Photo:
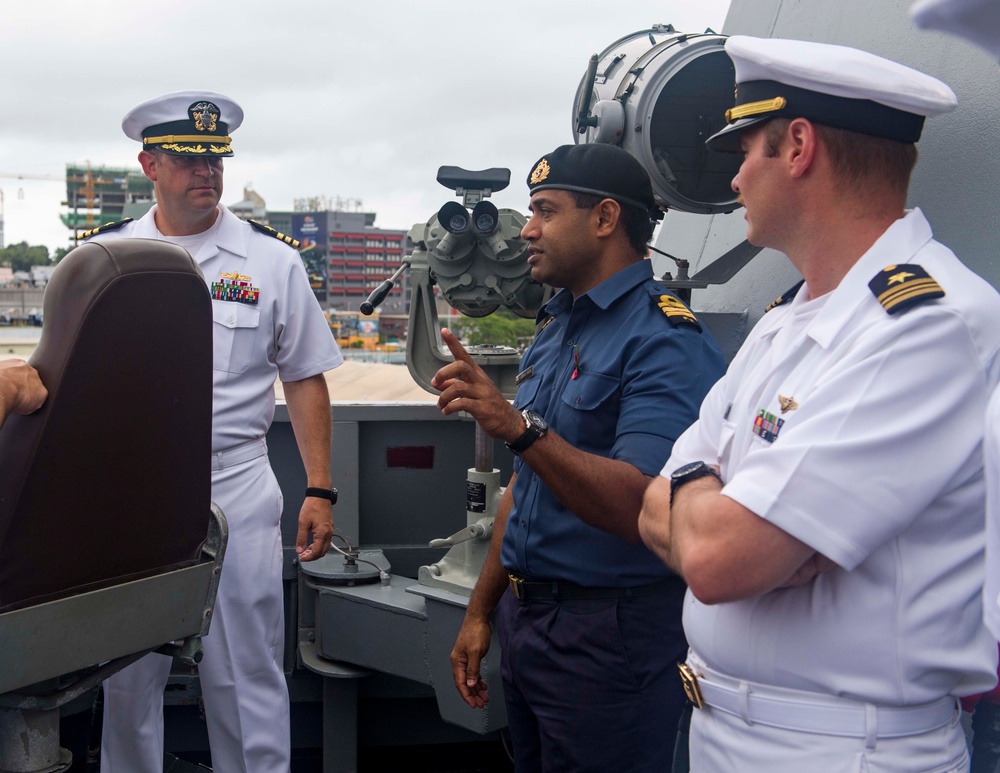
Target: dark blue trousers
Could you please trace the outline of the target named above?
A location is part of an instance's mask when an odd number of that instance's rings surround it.
[[[607,600],[518,601],[508,589],[501,600],[495,618],[501,650],[501,669],[517,773],[670,773],[678,720],[686,703],[676,664],[685,660],[687,648],[680,619],[685,587],[679,582],[658,595]]]

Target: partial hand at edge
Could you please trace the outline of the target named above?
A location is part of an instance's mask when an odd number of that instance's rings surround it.
[[[472,708],[482,708],[489,702],[488,687],[481,677],[480,668],[482,659],[489,650],[492,628],[489,622],[479,622],[466,619],[463,623],[450,656],[455,686],[465,702]]]
[[[29,414],[39,409],[45,403],[48,393],[35,368],[23,360],[13,358],[0,361],[0,394],[3,398],[1,407],[8,413]]]

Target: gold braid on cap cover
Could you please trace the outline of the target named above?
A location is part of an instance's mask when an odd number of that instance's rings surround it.
[[[143,139],[143,144],[158,144],[188,142],[214,142],[230,144],[232,140],[230,136],[190,135],[164,135],[155,137],[147,137]]]
[[[725,117],[729,124],[741,118],[781,110],[786,106],[787,100],[783,97],[778,97],[773,99],[749,103],[737,106],[726,111]]]

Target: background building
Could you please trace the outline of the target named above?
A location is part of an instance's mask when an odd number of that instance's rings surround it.
[[[127,217],[138,219],[150,209],[154,201],[152,181],[147,178],[139,168],[92,167],[89,162],[84,166],[67,164],[66,171],[67,198],[65,204],[69,210],[60,216],[64,224],[73,231],[82,231]]]
[[[267,212],[268,224],[280,232],[288,234],[300,242],[300,251],[312,284],[323,307],[328,310],[352,316],[358,313],[361,304],[374,289],[398,269],[411,248],[406,230],[375,228],[376,213],[361,211],[361,201],[317,197],[296,201],[293,212]],[[409,305],[408,274],[404,272],[378,310],[378,328],[383,339],[401,338],[405,331]]]
[[[368,320],[359,314],[360,305],[377,286],[399,268],[411,248],[406,230],[375,228],[376,213],[362,211],[361,200],[318,197],[295,200],[293,211],[268,211],[264,198],[250,187],[245,186],[242,200],[228,207],[241,219],[254,219],[298,240],[300,253],[314,291],[322,307],[340,317],[346,329],[357,329],[384,340],[399,339],[405,335],[409,301],[408,274],[404,273],[378,310],[378,315]],[[139,168],[90,167],[89,161],[85,166],[66,165],[67,212],[61,215],[62,222],[75,233],[128,217],[140,219],[154,204],[154,186]]]

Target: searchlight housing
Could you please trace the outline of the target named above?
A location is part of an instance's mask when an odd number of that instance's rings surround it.
[[[710,30],[699,34],[680,33],[671,25],[659,24],[621,38],[594,56],[576,92],[573,115],[573,134],[577,144],[596,143],[618,144],[638,159],[650,176],[656,201],[663,208],[699,214],[728,213],[739,206],[730,185],[742,159],[739,155],[709,151],[704,141],[725,125],[725,111],[732,106],[735,83],[734,67],[724,48],[725,37]]]

